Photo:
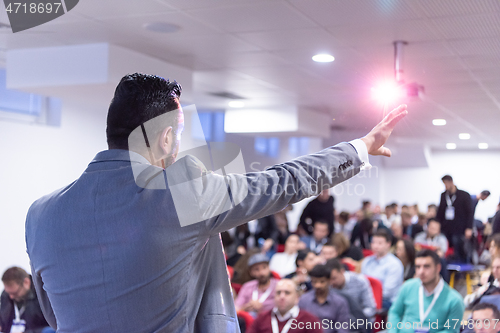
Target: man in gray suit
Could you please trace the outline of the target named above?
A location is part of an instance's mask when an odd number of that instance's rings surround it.
[[[231,333],[239,331],[219,233],[243,223],[275,213],[288,205],[317,194],[325,187],[331,187],[357,174],[368,160],[368,154],[390,156],[390,151],[383,146],[398,121],[407,114],[406,106],[401,106],[393,111],[364,138],[334,146],[312,155],[304,156],[260,172],[222,175],[208,172],[197,159],[188,155],[176,161],[183,125],[183,114],[179,102],[181,90],[179,84],[154,76],[133,73],[124,77],[118,85],[108,111],[107,128],[108,150],[99,153],[75,182],[36,201],[29,210],[26,223],[26,243],[31,262],[33,278],[42,309],[49,324],[60,332],[163,332],[170,333],[183,332]],[[142,136],[146,145],[135,147],[132,138]]]

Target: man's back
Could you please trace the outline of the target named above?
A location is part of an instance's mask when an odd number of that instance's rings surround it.
[[[43,279],[45,289],[57,318],[58,332],[176,332],[211,331],[210,320],[217,322],[227,321],[228,332],[236,331],[235,313],[227,278],[221,244],[218,234],[208,237],[202,222],[181,228],[175,210],[170,191],[143,189],[136,185],[129,162],[125,158],[129,151],[116,150],[101,152],[82,176],[69,186],[39,200],[32,207],[28,215],[26,230],[28,251],[38,279]],[[193,327],[194,317],[200,307],[210,307],[210,312],[218,316],[206,320],[203,330]],[[203,294],[205,289],[212,291],[210,295]],[[197,321],[203,323],[203,317]]]

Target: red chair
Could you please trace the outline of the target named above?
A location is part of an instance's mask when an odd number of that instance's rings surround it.
[[[353,264],[345,260],[341,260],[342,264],[344,264],[347,268],[350,272],[351,271],[355,272],[356,268]]]
[[[236,294],[237,295],[242,287],[242,284],[235,283],[231,283],[231,285],[234,290]]]
[[[281,253],[285,251],[285,245],[283,244],[278,244],[277,247],[277,253]]]
[[[373,251],[368,249],[362,249],[362,252],[364,257],[369,257],[367,256],[373,255]]]
[[[234,268],[231,266],[227,266],[228,276],[229,274],[229,278],[231,281],[234,275]]]
[[[271,271],[272,277],[278,280],[282,279],[281,278],[279,274],[280,273],[274,272],[276,271]]]
[[[372,277],[366,276],[371,286],[375,300],[376,304],[378,310],[382,309],[383,289],[383,287],[381,281],[377,279]],[[377,322],[380,324],[376,326],[379,328],[383,319],[378,313],[375,317],[375,323]],[[374,332],[377,332],[381,330],[379,329],[375,329],[375,325],[374,328]]]
[[[237,312],[237,316],[244,319],[246,325],[246,329],[248,330],[252,324],[254,320],[254,319],[249,313],[245,311],[240,310],[238,311]]]

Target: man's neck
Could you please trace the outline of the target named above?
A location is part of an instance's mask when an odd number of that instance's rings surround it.
[[[328,295],[328,289],[322,290],[324,289],[316,289],[315,292],[316,299],[321,303],[323,303],[325,302]]]
[[[376,258],[379,259],[381,259],[385,257],[389,252],[385,252],[385,253],[378,255],[380,254],[376,254]]]
[[[428,283],[424,285],[424,287],[427,291],[429,293],[431,292],[435,289],[438,284],[440,280],[440,278],[441,277],[437,276],[434,281]]]
[[[262,285],[259,280],[259,283],[258,288],[262,290],[267,290],[268,286],[269,288],[270,283],[270,279],[268,279],[267,282],[266,282],[263,284]]]
[[[451,190],[448,192],[453,195],[454,194],[457,192],[457,187],[455,186],[453,186]]]

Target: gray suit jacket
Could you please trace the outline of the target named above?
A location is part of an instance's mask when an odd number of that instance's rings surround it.
[[[60,332],[97,332],[116,333],[161,332],[170,333],[183,332],[231,333],[239,331],[219,233],[238,225],[277,212],[290,204],[319,193],[316,184],[327,184],[331,187],[357,174],[363,165],[351,143],[343,143],[314,154],[301,157],[260,172],[222,176],[212,173],[206,174],[195,158],[188,156],[182,158],[165,170],[146,165],[136,181],[146,184],[163,183],[166,188],[161,190],[147,189],[137,184],[131,167],[139,163],[131,160],[127,150],[109,150],[98,153],[81,177],[70,185],[36,201],[29,210],[26,223],[26,241],[31,263],[34,282],[42,309],[50,325]],[[173,201],[199,205],[215,211],[228,203],[213,200],[212,191],[221,188],[230,190],[235,197],[239,188],[248,188],[249,192],[243,201],[218,215],[200,222],[181,227]],[[203,175],[193,189],[196,194],[185,192],[183,198],[172,198],[172,180],[177,173],[181,179],[186,174]]]

